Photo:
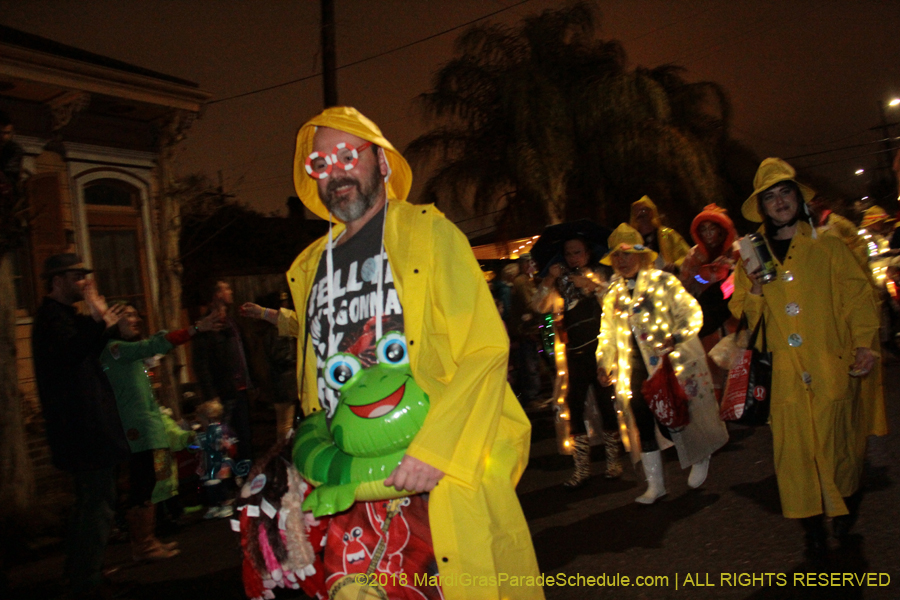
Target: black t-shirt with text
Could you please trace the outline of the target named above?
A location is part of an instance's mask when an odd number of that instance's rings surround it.
[[[386,252],[382,252],[382,239],[384,212],[380,211],[347,242],[332,248],[333,269],[332,300],[335,315],[332,324],[329,317],[327,274],[327,250],[322,256],[308,301],[307,312],[308,326],[317,361],[317,383],[319,400],[330,418],[334,413],[338,398],[337,392],[326,386],[322,368],[329,357],[340,352],[354,354],[365,368],[375,363],[376,328],[378,271],[383,269],[382,294],[382,336],[391,331],[404,332],[403,315]]]

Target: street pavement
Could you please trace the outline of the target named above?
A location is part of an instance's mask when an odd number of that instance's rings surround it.
[[[555,585],[544,585],[547,600],[580,600],[586,598],[704,600],[708,599],[900,599],[900,487],[896,484],[900,459],[900,362],[887,364],[885,374],[890,435],[871,440],[865,478],[866,493],[852,548],[832,551],[830,573],[820,573],[803,559],[803,536],[798,522],[782,518],[773,467],[770,429],[729,426],[730,442],[712,458],[709,477],[702,489],[690,490],[686,484],[688,471],[681,471],[673,448],[664,452],[667,496],[649,507],[633,503],[644,487],[631,467],[620,480],[603,480],[602,447],[594,448],[593,478],[587,486],[571,493],[560,486],[571,470],[571,458],[557,454],[551,412],[532,413],[533,430],[531,460],[518,489],[542,571]],[[138,600],[238,600],[244,598],[240,577],[239,541],[226,520],[197,520],[183,526],[172,538],[180,543],[182,555],[159,563],[134,565],[127,542],[109,545],[107,564],[120,570],[110,576],[122,592],[120,597]],[[55,598],[61,594],[62,549],[58,546],[9,568],[10,600]],[[305,598],[298,592],[277,591],[277,598]]]

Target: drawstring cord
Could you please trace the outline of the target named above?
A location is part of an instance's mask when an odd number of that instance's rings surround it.
[[[386,256],[384,240],[387,216],[388,201],[386,199],[384,207],[384,217],[382,225],[380,249],[376,262],[377,272],[376,310],[375,314],[376,318],[375,329],[376,333],[375,340],[381,339],[383,332],[382,322],[384,309],[383,302],[383,287]],[[326,278],[329,330],[328,345],[333,338],[333,330],[335,322],[334,307],[334,280],[333,253],[334,242],[333,233],[333,221],[331,213],[329,213],[329,228],[326,252]]]

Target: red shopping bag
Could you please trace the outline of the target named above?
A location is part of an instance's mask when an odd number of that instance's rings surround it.
[[[689,423],[688,399],[677,378],[668,355],[664,355],[660,366],[654,374],[643,383],[641,390],[642,394],[648,406],[654,414],[659,424],[664,426],[673,431],[678,431]]]

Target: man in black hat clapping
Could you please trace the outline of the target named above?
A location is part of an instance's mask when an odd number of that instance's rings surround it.
[[[123,432],[112,389],[98,359],[107,342],[106,329],[119,321],[123,306],[108,307],[103,297],[98,294],[93,280],[85,279],[91,272],[76,254],[59,254],[46,259],[44,275],[48,292],[35,316],[32,338],[35,374],[54,466],[73,475],[76,498],[67,543],[66,573],[74,597],[89,597],[97,591],[102,582],[102,564],[116,499],[114,466],[129,459],[129,448]],[[91,316],[78,314],[73,304],[83,300]]]

